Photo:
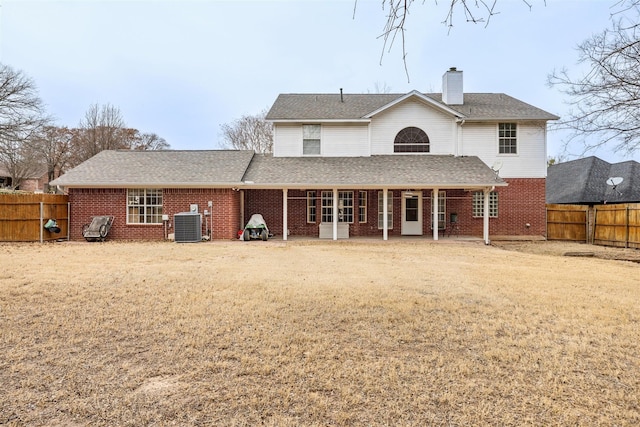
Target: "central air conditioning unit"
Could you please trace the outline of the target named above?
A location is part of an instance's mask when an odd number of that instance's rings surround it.
[[[200,242],[202,239],[202,221],[200,213],[186,212],[174,214],[174,236],[175,242],[180,243]]]

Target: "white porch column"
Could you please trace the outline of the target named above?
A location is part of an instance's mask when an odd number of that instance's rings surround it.
[[[484,201],[483,224],[483,238],[486,245],[490,245],[489,234],[489,199],[491,188],[487,187],[484,191]]]
[[[283,240],[285,241],[287,240],[288,232],[288,189],[284,188],[286,189],[283,189]]]
[[[432,220],[433,236],[433,240],[435,241],[439,240],[439,220],[438,216],[439,208],[439,189],[435,187],[432,191]]]
[[[383,239],[384,241],[388,240],[388,189],[384,188],[386,189],[383,189]]]
[[[333,221],[332,226],[333,224],[333,228],[332,232],[333,236],[333,240],[337,240],[338,238],[338,211],[339,213],[338,206],[338,191],[335,187],[333,190],[333,216],[332,214]]]

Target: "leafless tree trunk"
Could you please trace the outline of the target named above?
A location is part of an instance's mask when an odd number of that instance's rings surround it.
[[[593,36],[579,46],[579,63],[587,65],[588,72],[580,77],[572,77],[566,69],[551,74],[548,80],[550,85],[558,87],[560,91],[569,96],[569,104],[572,108],[567,118],[556,124],[553,128],[569,130],[571,135],[565,143],[565,150],[572,141],[579,139],[584,146],[583,154],[599,147],[613,145],[614,151],[630,153],[637,151],[640,145],[640,0],[622,0],[615,5],[620,9],[612,14],[612,24],[611,28]]]
[[[265,120],[267,111],[266,109],[256,115],[245,115],[230,124],[225,124],[221,125],[225,146],[229,148],[245,150],[253,150],[258,153],[271,153],[273,149],[273,127],[271,123]]]

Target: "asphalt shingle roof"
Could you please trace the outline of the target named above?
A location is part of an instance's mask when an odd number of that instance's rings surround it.
[[[409,188],[427,187],[460,188],[498,185],[505,185],[503,180],[496,177],[492,170],[477,157],[456,157],[449,155],[385,155],[366,157],[274,157],[270,155],[255,154],[251,151],[220,150],[200,151],[135,151],[119,150],[102,152],[53,181],[52,185],[71,187],[199,187],[223,186],[266,188],[301,187],[310,188],[380,188],[384,187]]]
[[[640,163],[633,161],[629,161],[612,164],[593,156],[561,163],[550,166],[547,171],[546,188],[546,202],[554,204],[599,204],[604,202],[611,203],[619,203],[640,202]],[[613,189],[611,185],[607,185],[607,180],[612,177],[622,177],[623,181]]]
[[[95,187],[99,186],[114,187],[136,186],[161,187],[232,185],[240,183],[245,172],[253,156],[253,151],[225,150],[157,151],[106,150],[89,159],[50,183],[53,185]]]
[[[354,120],[361,119],[371,113],[397,100],[407,94],[344,94],[341,99],[341,94],[280,94],[266,116],[267,120]],[[464,105],[449,105],[442,103],[442,93],[426,93],[422,94],[447,108],[454,110],[465,116],[465,120],[557,120],[559,117],[502,93],[464,93]]]
[[[326,188],[335,186],[342,187],[379,188],[383,186],[394,187],[462,187],[504,185],[504,181],[496,176],[494,172],[476,156],[456,157],[449,155],[379,155],[368,157],[273,157],[269,155],[255,155],[245,175],[244,180],[263,186],[290,186],[299,185],[306,188]]]

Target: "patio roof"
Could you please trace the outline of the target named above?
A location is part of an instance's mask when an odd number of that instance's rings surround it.
[[[245,186],[253,188],[372,188],[475,188],[495,186],[506,186],[507,184],[476,156],[458,157],[450,155],[379,155],[368,157],[276,157],[256,154],[251,162],[243,179]]]

